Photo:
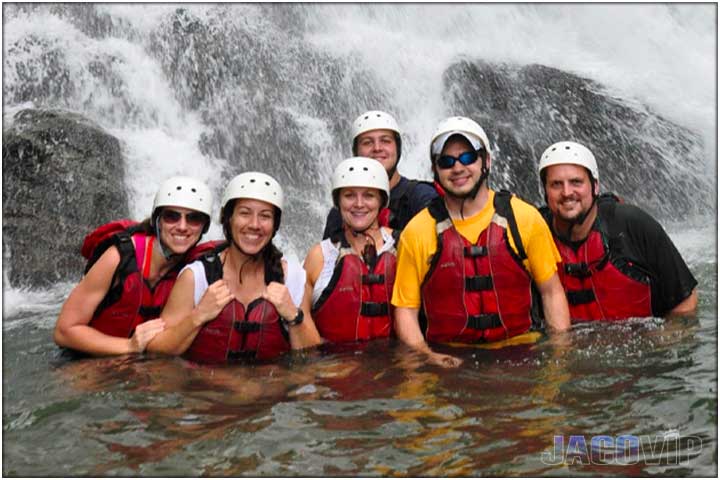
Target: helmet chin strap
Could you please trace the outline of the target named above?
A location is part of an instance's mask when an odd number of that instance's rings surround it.
[[[464,220],[464,204],[466,199],[474,200],[476,197],[482,185],[487,179],[489,175],[489,170],[486,165],[485,157],[483,157],[481,175],[479,179],[470,191],[461,197],[462,198],[460,212],[462,220]]]
[[[161,236],[160,225],[159,221],[156,220],[155,223],[156,237],[157,237],[161,252],[166,261],[176,258],[180,256],[179,254],[175,254],[167,247],[163,241]]]
[[[597,195],[593,192],[591,205],[583,212],[582,212],[574,219],[569,222],[569,224],[566,235],[566,240],[571,241],[572,229],[576,226],[582,225],[587,218],[596,203]]]
[[[365,228],[361,230],[356,230],[350,227],[346,224],[344,224],[344,226],[345,230],[349,230],[353,236],[354,237],[358,237],[359,235],[363,235],[368,238],[368,234],[366,232],[372,228],[375,221],[372,222],[372,223]],[[377,216],[376,219],[377,221]]]
[[[350,231],[355,238],[361,235],[365,238],[365,246],[362,253],[362,257],[364,262],[370,269],[374,268],[377,258],[377,250],[374,238],[366,232],[372,228],[372,224],[362,230],[355,230],[344,224],[344,228]]]
[[[176,254],[171,251],[165,244],[162,239],[161,234],[159,222],[156,218],[155,225],[156,237],[157,237],[161,252],[166,261],[169,261],[181,257],[185,254]],[[189,251],[197,245],[201,238],[202,234],[197,240],[188,250]]]

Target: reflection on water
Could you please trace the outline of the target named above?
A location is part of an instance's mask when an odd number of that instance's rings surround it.
[[[67,360],[51,345],[47,326],[8,329],[5,333],[3,434],[4,474],[26,476],[287,476],[408,475],[412,476],[593,475],[716,475],[717,387],[715,318],[701,317],[700,321],[650,319],[614,325],[581,325],[565,336],[496,350],[469,348],[451,349],[465,360],[463,367],[453,372],[423,365],[419,356],[398,345],[380,342],[360,351],[329,354],[312,353],[275,365],[208,368],[177,359],[151,357]],[[653,437],[669,432],[681,439],[701,438],[702,449],[677,441],[653,462],[587,464],[582,457],[548,462],[555,436],[583,436],[589,445],[593,435]],[[675,454],[686,454],[680,466],[666,460]]]

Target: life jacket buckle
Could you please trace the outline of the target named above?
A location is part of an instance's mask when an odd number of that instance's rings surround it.
[[[368,302],[363,302],[361,308],[361,316],[384,316],[388,314],[388,303]]]
[[[488,252],[487,247],[485,246],[472,245],[464,247],[464,255],[467,257],[472,257],[487,256]]]
[[[365,285],[380,284],[384,283],[385,279],[385,278],[384,274],[368,274],[362,276],[362,284]]]
[[[242,333],[255,333],[261,331],[261,324],[256,322],[250,322],[245,321],[241,322],[234,322],[233,327],[237,332]]]
[[[486,330],[492,328],[497,328],[502,326],[499,315],[495,313],[491,314],[484,314],[469,316],[467,320],[467,327],[476,330]]]
[[[590,277],[592,273],[586,263],[568,263],[564,265],[564,270],[567,275],[570,275],[575,277],[582,278]]]
[[[484,291],[493,289],[493,281],[491,276],[475,276],[471,277],[465,277],[465,287],[466,291]]]
[[[567,300],[570,305],[578,305],[590,303],[596,299],[595,295],[593,290],[575,290],[567,292]]]

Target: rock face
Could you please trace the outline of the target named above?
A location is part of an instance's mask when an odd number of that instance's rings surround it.
[[[601,190],[616,192],[628,202],[640,206],[656,216],[677,220],[703,208],[712,209],[715,201],[707,194],[714,190],[711,179],[704,175],[703,142],[697,134],[664,119],[642,106],[614,97],[599,84],[566,72],[540,65],[518,66],[488,63],[483,61],[460,61],[448,68],[444,74],[449,112],[461,113],[478,121],[485,129],[493,146],[494,157],[490,181],[495,188],[507,188],[536,203],[541,202],[537,170],[540,156],[546,148],[557,141],[572,140],[582,143],[592,150],[599,164]]]
[[[3,249],[5,256],[5,272],[12,286],[48,286],[60,281],[80,279],[85,260],[80,256],[80,246],[85,235],[96,226],[109,220],[127,217],[129,209],[124,179],[124,165],[119,141],[80,115],[59,111],[26,109],[17,113],[12,122],[3,132]]]

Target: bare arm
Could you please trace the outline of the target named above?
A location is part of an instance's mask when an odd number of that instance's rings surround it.
[[[556,273],[546,281],[538,285],[538,288],[542,297],[543,307],[546,323],[550,328],[551,331],[564,331],[570,328],[570,322],[569,309],[565,292],[560,281],[559,277]]]
[[[402,307],[395,307],[394,320],[395,331],[399,339],[413,349],[428,356],[428,361],[433,364],[447,368],[459,366],[463,361],[459,358],[434,352],[429,347],[424,338],[419,326],[419,309]]]
[[[680,316],[685,315],[694,315],[696,312],[698,301],[698,295],[697,288],[694,288],[690,295],[684,300],[673,308],[667,315],[676,315]]]
[[[164,323],[159,319],[148,321],[138,326],[132,338],[116,337],[102,333],[89,325],[95,311],[109,291],[114,274],[120,262],[120,255],[116,247],[110,247],[98,260],[73,290],[64,304],[58,317],[54,332],[54,342],[60,346],[73,349],[94,355],[117,355],[142,352],[149,340],[163,328]]]
[[[179,355],[185,352],[192,343],[200,329],[205,323],[217,317],[222,310],[233,298],[224,280],[220,279],[210,285],[197,306],[194,306],[194,273],[189,269],[183,272],[177,280],[161,315],[168,327],[148,344],[148,350],[171,355]]]
[[[300,308],[302,309],[304,316],[304,320],[299,326],[290,326],[289,330],[292,349],[302,349],[311,347],[322,343],[322,340],[311,316],[312,287],[307,282],[303,297],[303,301]]]
[[[263,294],[264,298],[274,305],[279,315],[284,319],[291,321],[296,318],[301,310],[305,319],[298,325],[292,325],[288,326],[291,346],[294,349],[304,349],[321,343],[321,339],[310,314],[310,310],[306,308],[309,305],[312,291],[308,287],[306,282],[300,308],[295,306],[286,285],[275,282],[271,282],[266,288]]]

